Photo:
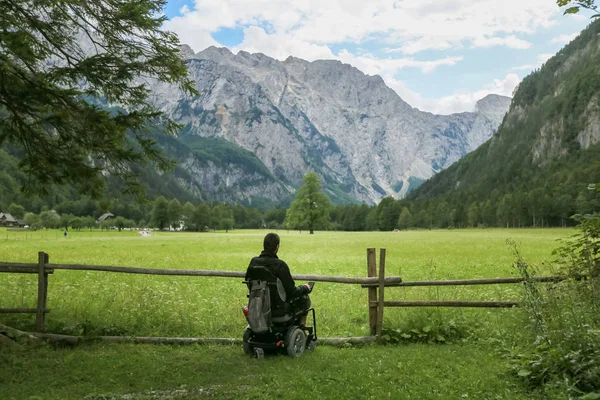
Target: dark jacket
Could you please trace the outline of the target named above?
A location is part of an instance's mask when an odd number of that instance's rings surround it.
[[[288,265],[282,260],[277,257],[277,255],[263,251],[260,256],[252,258],[248,268],[259,265],[267,267],[282,283],[286,293],[287,298],[287,302],[290,302],[297,298],[309,293],[309,288],[304,285],[296,286],[289,269]],[[246,281],[248,278],[248,273],[246,273]]]

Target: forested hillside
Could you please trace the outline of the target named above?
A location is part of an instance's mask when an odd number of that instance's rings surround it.
[[[571,214],[591,212],[600,208],[600,200],[597,192],[587,190],[588,184],[600,181],[600,36],[600,21],[596,21],[539,69],[525,78],[516,91],[510,109],[498,131],[488,142],[444,171],[435,176],[410,195],[406,205],[414,218],[412,223],[423,226],[428,222],[435,226],[460,226],[484,224],[490,226],[534,226],[566,224]]]

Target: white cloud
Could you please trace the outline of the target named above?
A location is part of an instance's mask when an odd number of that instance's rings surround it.
[[[479,46],[508,46],[514,48],[526,48],[528,42],[515,36],[524,33],[532,33],[538,28],[552,25],[552,17],[559,9],[549,0],[504,0],[500,2],[496,0],[448,0],[444,2],[437,0],[406,1],[384,0],[329,0],[325,2],[314,0],[195,0],[192,8],[183,7],[181,16],[174,18],[164,25],[177,33],[188,32],[183,38],[193,47],[200,49],[204,39],[196,40],[190,32],[215,32],[224,27],[232,28],[249,26],[268,27],[268,34],[287,35],[301,43],[306,42],[319,45],[349,42],[362,42],[376,35],[394,47],[401,48],[405,54],[414,54],[427,49],[443,50],[462,46],[464,42]]]
[[[552,57],[555,55],[551,53],[542,53],[537,55],[537,60],[540,65],[545,63],[547,61]]]
[[[481,47],[485,48],[497,46],[504,46],[515,49],[526,49],[530,48],[532,44],[530,42],[517,38],[514,34],[506,37],[480,37],[473,40],[473,47]]]
[[[541,53],[536,56],[536,58],[537,64],[527,64],[511,68],[511,70],[518,71],[531,71],[537,68],[539,68],[549,59],[555,55],[551,53]]]
[[[536,68],[536,66],[531,64],[524,64],[526,65],[516,66],[518,67],[513,67],[512,70],[519,71],[523,71],[532,70]]]
[[[585,12],[581,13],[573,14],[567,14],[566,17],[578,21],[589,21],[589,17],[585,15]]]
[[[452,66],[461,61],[463,57],[447,57],[430,61],[426,61],[416,60],[412,58],[395,58],[381,59],[368,54],[357,56],[352,54],[346,50],[342,50],[336,58],[345,63],[350,64],[365,73],[371,75],[392,75],[402,69],[410,67],[421,69],[425,73],[431,72],[441,66]]]
[[[569,43],[579,35],[578,31],[577,33],[567,34],[562,34],[557,37],[553,38],[551,41],[551,43],[562,45],[565,45]]]
[[[232,51],[236,52],[240,50],[244,50],[253,53],[259,52],[280,60],[285,60],[289,55],[311,61],[319,59],[334,59],[334,55],[328,46],[303,41],[286,34],[268,34],[263,28],[255,26],[250,26],[244,30],[244,37],[243,42],[233,48]]]
[[[424,98],[417,93],[409,89],[403,81],[397,80],[392,77],[384,77],[387,84],[399,94],[399,96],[412,106],[424,111],[431,112],[437,114],[448,114],[474,110],[477,101],[490,94],[497,94],[511,97],[514,90],[518,85],[520,81],[516,74],[509,74],[503,79],[496,79],[492,82],[484,86],[479,90],[472,92],[458,92],[451,95],[435,99],[430,99]]]
[[[416,54],[425,50],[447,50],[453,48],[458,48],[462,47],[461,41],[458,39],[453,40],[447,37],[443,37],[430,36],[428,37],[423,37],[415,39],[411,39],[404,41],[400,48],[394,49],[393,52],[401,52],[410,55]]]

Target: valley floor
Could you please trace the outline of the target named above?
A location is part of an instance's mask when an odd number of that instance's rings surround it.
[[[257,360],[245,356],[240,346],[88,344],[73,348],[51,347],[0,347],[0,399],[200,399],[205,398],[250,399],[276,398],[347,399],[534,399],[537,392],[526,391],[505,356],[514,350],[515,344],[534,342],[521,309],[385,309],[384,333],[396,339],[416,330],[438,340],[443,337],[444,344],[420,344],[402,340],[398,344],[336,347],[322,346],[296,360],[281,356]],[[58,270],[50,277],[47,324],[49,332],[76,335],[115,335],[193,337],[240,337],[246,324],[240,311],[248,293],[240,279],[153,276]],[[514,239],[526,260],[539,267],[541,274],[553,274],[552,253],[562,239],[575,232],[571,229],[475,229],[461,230],[351,233],[341,232],[317,232],[313,235],[291,231],[279,231],[282,241],[281,254],[295,273],[359,277],[366,276],[366,248],[387,248],[386,275],[399,275],[408,280],[484,278],[515,276],[514,255],[506,239]],[[265,231],[233,231],[229,233],[155,232],[146,238],[133,231],[71,232],[66,239],[60,231],[41,231],[29,233],[0,232],[0,262],[36,262],[38,250],[48,252],[51,263],[89,264],[154,268],[245,270],[251,257],[259,253]],[[321,338],[369,335],[367,294],[360,286],[320,283],[311,296],[317,311]],[[518,285],[496,285],[484,287],[404,288],[386,289],[386,300],[518,300],[521,294]],[[0,307],[35,307],[37,288],[36,277],[24,274],[0,274]],[[33,315],[0,314],[0,323],[29,332],[36,328]]]

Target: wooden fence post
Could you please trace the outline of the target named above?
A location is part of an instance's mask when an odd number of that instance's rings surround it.
[[[36,327],[39,332],[43,332],[45,329],[45,313],[47,297],[48,275],[45,270],[45,266],[48,261],[48,254],[39,251],[38,256],[38,297],[37,301],[36,322]]]
[[[377,316],[377,306],[375,302],[377,301],[377,287],[368,287],[369,313],[369,319],[370,335],[373,336],[376,334]],[[368,277],[377,277],[376,261],[376,257],[375,248],[367,248],[367,257]]]
[[[379,272],[379,286],[377,314],[376,332],[376,336],[381,339],[384,305],[384,298],[385,276],[385,271],[386,251],[385,247],[380,249]]]

